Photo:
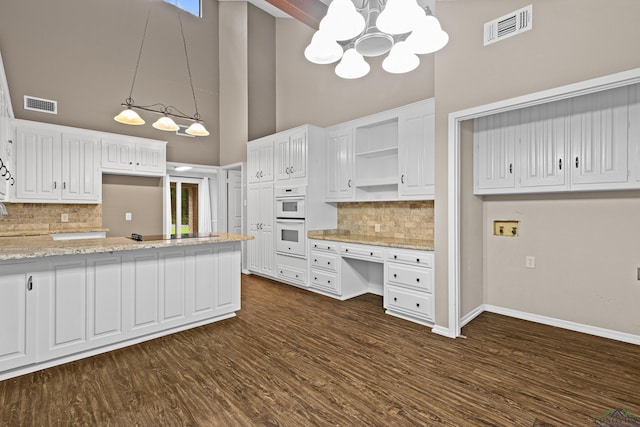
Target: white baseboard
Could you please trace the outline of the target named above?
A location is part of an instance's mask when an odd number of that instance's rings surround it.
[[[432,332],[449,338],[457,338],[451,329],[442,326],[436,325],[432,327]]]
[[[640,335],[636,335],[608,329],[582,324],[535,314],[520,311],[491,305],[484,304],[483,310],[494,313],[499,314],[552,326],[602,337],[633,344],[640,345]]]
[[[464,316],[462,318],[460,321],[460,325],[461,329],[463,327],[471,321],[478,316],[484,311],[485,311],[485,307],[484,305],[480,305]]]

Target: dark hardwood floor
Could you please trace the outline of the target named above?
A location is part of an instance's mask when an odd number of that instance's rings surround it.
[[[8,426],[388,426],[546,426],[591,426],[607,409],[624,409],[640,415],[640,347],[487,313],[470,323],[462,332],[469,338],[452,340],[432,333],[430,329],[383,314],[381,296],[367,295],[343,302],[253,276],[243,276],[242,308],[237,317],[120,350],[0,382],[0,426]]]

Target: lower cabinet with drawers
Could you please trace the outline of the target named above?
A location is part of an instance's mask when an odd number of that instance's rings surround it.
[[[387,258],[385,264],[384,307],[387,313],[423,324],[432,325],[434,320],[434,309],[433,286],[434,279],[433,270],[433,253],[390,249],[387,253]]]
[[[434,326],[434,251],[403,249],[382,246],[309,239],[309,290],[342,300],[368,293],[372,293],[383,296],[383,305],[386,313],[401,318],[428,326]]]

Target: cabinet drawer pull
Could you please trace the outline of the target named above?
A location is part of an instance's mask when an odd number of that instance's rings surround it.
[[[559,159],[559,170],[562,170],[562,159]]]
[[[56,189],[57,187],[57,183],[55,180],[54,182],[53,185],[54,183],[53,188]]]
[[[579,166],[579,157],[576,157],[575,160],[575,167],[578,168]]]
[[[405,175],[403,173],[401,176],[401,183],[403,184],[405,183],[404,179]]]
[[[294,172],[294,168],[292,165],[289,169],[290,171],[289,173],[293,174]]]
[[[510,163],[509,168],[509,173],[512,174],[513,172],[513,165],[514,164]]]
[[[27,290],[30,291],[33,289],[33,276],[29,276],[28,280],[27,281]]]
[[[352,184],[351,186],[352,181],[350,178],[348,181],[348,188],[351,188]]]

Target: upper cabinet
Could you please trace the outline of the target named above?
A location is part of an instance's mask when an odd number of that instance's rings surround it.
[[[484,117],[474,119],[474,194],[493,194],[627,189],[640,188],[640,156],[637,145],[640,134],[640,113],[638,103],[638,85],[630,85]]]
[[[328,128],[326,132],[325,151],[325,201],[412,200],[429,200],[434,198],[434,149],[435,145],[434,118],[434,99],[427,99],[413,104],[368,116]]]
[[[149,140],[117,135],[102,138],[101,149],[101,164],[103,173],[150,176],[164,176],[166,172],[166,141],[161,141]]]
[[[324,184],[325,201],[332,201],[345,200],[353,199],[355,186],[353,184],[354,173],[353,140],[353,129],[348,126],[334,126],[326,130],[325,143],[325,157]]]
[[[274,156],[273,139],[270,137],[265,137],[249,143],[247,147],[247,177],[248,183],[272,182],[274,178]]]
[[[10,140],[12,140],[12,134],[10,121],[13,117],[13,112],[7,83],[2,60],[2,56],[0,54],[0,158],[1,162],[0,169],[0,203],[8,198],[10,184],[15,186],[15,181],[14,170],[12,170],[11,157],[12,152],[11,147]]]
[[[294,131],[279,134],[275,140],[276,154],[276,178],[279,182],[298,178],[304,178],[306,175],[307,151],[307,134],[306,129],[298,129]]]
[[[99,139],[89,134],[68,132],[64,128],[23,121],[16,121],[16,196],[12,201],[70,203],[101,203],[101,182]]]

